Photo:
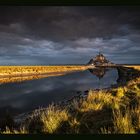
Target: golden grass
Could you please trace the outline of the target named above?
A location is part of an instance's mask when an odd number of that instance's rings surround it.
[[[113,96],[112,95],[111,93],[100,90],[101,91],[94,91],[90,90],[88,96],[86,97],[86,101],[85,99],[80,101],[78,101],[74,100],[72,103],[72,107],[76,109],[81,112],[84,112],[92,110],[101,110],[104,108],[102,107],[109,106],[114,109],[118,109],[119,107],[119,103],[121,99]]]
[[[114,122],[114,133],[125,134],[132,134],[136,133],[134,127],[132,123],[132,119],[130,114],[131,114],[130,110],[126,110],[124,114],[122,114],[122,113],[120,110],[116,112],[113,117],[114,117],[113,124]]]
[[[59,76],[64,75],[70,72],[85,70],[89,68],[91,66],[78,65],[70,66],[72,65],[68,65],[66,66],[0,66],[0,82],[1,84],[5,83],[20,82],[28,80],[38,79],[43,78],[54,76]]]
[[[131,68],[133,68],[137,70],[140,70],[140,65],[124,65],[124,67]]]
[[[4,134],[28,134],[28,131],[24,128],[20,128],[20,130],[12,129],[11,131],[7,126],[6,129],[3,133]]]
[[[57,131],[58,127],[62,127],[61,126],[63,122],[68,120],[68,114],[66,110],[62,110],[52,105],[48,107],[47,111],[41,112],[40,119],[43,123],[43,132],[52,134],[53,133],[56,131]]]
[[[43,74],[48,73],[63,72],[75,71],[84,70],[88,69],[90,66],[80,65],[65,65],[63,66],[0,66],[0,76],[7,76],[11,75],[9,76],[15,75],[15,76],[31,74]]]
[[[12,82],[16,83],[14,82],[20,82],[32,80],[44,78],[56,76],[61,76],[66,74],[68,73],[64,72],[62,73],[53,73],[41,75],[42,74],[38,75],[36,74],[35,76],[35,74],[27,76],[13,76],[9,77],[9,76],[1,78],[0,79],[0,84],[9,83],[14,83]]]

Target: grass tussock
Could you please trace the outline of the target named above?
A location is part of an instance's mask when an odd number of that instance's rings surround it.
[[[4,131],[0,132],[6,134],[12,133],[10,134],[21,133],[34,133],[57,134],[112,134],[131,134],[140,133],[140,78],[137,78],[128,82],[127,85],[121,87],[109,89],[99,90],[90,90],[87,96],[83,98],[82,97],[73,99],[72,101],[68,102],[68,104],[64,106],[62,105],[51,105],[47,108],[43,109],[39,109],[35,111],[25,120],[19,128],[9,128]]]
[[[120,101],[121,103],[121,98],[119,98],[112,96],[112,94],[108,92],[102,91],[103,90],[99,91],[94,91],[90,90],[87,97],[86,98],[86,99],[79,101],[74,100],[73,102],[73,106],[72,107],[77,109],[78,111],[83,112],[93,110],[101,110],[106,107],[111,107],[109,108],[118,109],[119,107],[120,102],[119,104]]]
[[[59,128],[57,127],[62,127],[60,126],[64,123],[63,122],[67,121],[69,117],[67,112],[64,108],[64,110],[59,109],[54,106],[50,106],[47,110],[47,111],[42,112],[40,116],[40,119],[43,123],[43,132],[52,134],[53,133]]]
[[[20,130],[12,129],[12,130],[7,127],[6,128],[5,132],[4,130],[2,134],[28,134],[28,131],[23,127],[24,128],[20,128]]]
[[[130,110],[126,110],[124,114],[119,110],[120,111],[115,112],[113,118],[114,116],[113,124],[114,122],[114,133],[125,134],[131,134],[135,133],[135,131],[134,127],[132,123],[132,119],[130,114],[131,114]]]

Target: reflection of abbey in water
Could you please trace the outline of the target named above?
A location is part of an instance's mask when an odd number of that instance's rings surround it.
[[[97,76],[99,79],[103,78],[106,73],[109,69],[102,67],[96,67],[98,68],[90,69],[89,70],[92,74]]]
[[[133,80],[130,78],[134,77],[132,78],[138,77],[138,71],[137,73],[136,69],[134,73],[134,69],[130,68],[125,68],[120,66],[118,67],[113,67],[109,68],[105,67],[96,67],[92,69],[89,69],[89,70],[92,74],[97,76],[99,79],[99,80],[101,79],[106,75],[107,71],[111,70],[112,69],[116,69],[117,71],[117,73],[118,77],[116,81],[118,85],[121,85],[126,83],[126,81]]]
[[[91,59],[87,64],[89,65],[102,66],[112,66],[113,65],[114,67],[115,64],[106,59],[106,57],[102,54],[99,52],[98,56],[97,54],[96,57]]]
[[[126,81],[126,79],[123,75],[125,74],[123,72],[119,72],[121,71],[117,68],[113,68],[101,67],[96,67],[92,69],[89,69],[90,72],[94,75],[99,78],[99,82],[106,74],[106,73],[112,69],[116,69],[118,74],[117,75],[118,78],[116,80],[117,84],[114,85],[111,86],[117,86],[118,83],[118,85],[121,84],[125,83]],[[99,85],[101,84],[100,82]]]

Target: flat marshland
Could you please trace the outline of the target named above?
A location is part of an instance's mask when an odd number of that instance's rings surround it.
[[[52,65],[54,66],[50,65],[52,66],[0,66],[0,76],[16,76],[29,75],[36,74],[34,75],[39,74],[44,74],[62,72],[80,71],[85,70],[91,68],[93,68],[93,66],[79,65]],[[136,65],[124,65],[124,66],[129,68],[133,68],[137,70],[140,70],[140,66]]]
[[[21,82],[24,81],[37,79],[49,77],[53,76],[57,76],[64,75],[70,72],[86,70],[86,69],[90,68],[90,66],[80,65],[62,65],[56,66],[57,65],[53,66],[0,66],[0,82],[1,84],[4,83]]]
[[[20,124],[16,125],[16,121],[11,127],[10,123],[0,132],[6,134],[25,134],[32,133],[55,134],[135,134],[140,132],[140,82],[139,71],[137,71],[136,77],[126,82],[126,84],[122,86],[120,85],[115,88],[102,89],[96,90],[89,90],[88,93],[83,96],[76,97],[65,104],[50,104],[47,108],[43,108],[37,109],[27,116],[25,120],[23,120]],[[136,70],[130,72],[135,75]]]
[[[89,67],[84,65],[64,65],[62,66],[0,66],[0,76],[11,76],[16,75],[14,76],[23,75],[38,74],[54,73],[59,72],[67,72],[74,71],[85,70],[89,68],[90,66]]]

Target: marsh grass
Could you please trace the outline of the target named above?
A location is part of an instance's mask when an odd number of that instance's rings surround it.
[[[114,127],[114,133],[125,134],[134,134],[135,132],[134,126],[132,124],[132,119],[130,114],[131,114],[130,110],[126,110],[124,114],[119,110],[120,111],[118,111],[113,114],[114,120],[113,119]]]
[[[17,129],[10,130],[7,126],[5,132],[4,130],[2,134],[28,134],[28,131],[23,127],[24,128],[20,128],[20,130],[15,130]]]
[[[1,84],[5,83],[20,82],[30,80],[43,78],[55,76],[59,76],[64,75],[70,72],[79,71],[85,70],[89,68],[91,66],[79,65],[63,65],[61,66],[0,66],[0,77],[1,75],[0,82]]]
[[[63,110],[59,109],[59,108],[52,105],[53,106],[49,106],[47,110],[47,111],[42,112],[40,116],[40,120],[43,122],[43,132],[52,134],[52,133],[56,132],[59,127],[62,127],[60,126],[64,123],[63,122],[67,121],[69,117],[68,113],[65,109]]]
[[[85,70],[89,68],[91,66],[79,65],[63,65],[59,66],[55,65],[57,66],[53,65],[55,66],[0,66],[0,75],[3,76],[8,76],[15,75],[13,76],[19,75],[34,74],[41,74],[48,73],[63,72],[74,71],[81,70]]]

